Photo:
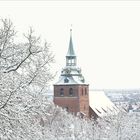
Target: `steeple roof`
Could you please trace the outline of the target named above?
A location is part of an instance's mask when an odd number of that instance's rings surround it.
[[[81,69],[78,67],[77,66],[76,61],[77,59],[74,51],[72,39],[72,29],[70,29],[70,38],[68,51],[66,57],[66,66],[62,69],[61,74],[59,80],[55,85],[73,85],[71,84],[78,85],[76,84],[83,85],[88,85],[85,82],[85,80],[81,72]]]
[[[70,29],[70,38],[68,51],[66,57],[68,57],[73,56],[71,57],[76,56],[74,51],[72,39],[72,29]]]

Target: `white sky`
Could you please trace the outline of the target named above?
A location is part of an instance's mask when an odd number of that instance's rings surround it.
[[[70,25],[73,24],[73,41],[78,60],[78,66],[82,67],[82,72],[86,80],[90,84],[90,88],[94,89],[113,88],[140,88],[140,2],[125,1],[121,2],[99,1],[101,2],[93,1],[95,2],[87,1],[54,1],[50,2],[40,1],[0,1],[0,17],[5,18],[9,18],[13,21],[16,28],[19,32],[27,32],[29,26],[31,26],[35,29],[36,33],[40,35],[50,43],[52,44],[52,51],[54,52],[56,61],[54,71],[58,71],[58,74],[60,74],[61,68],[65,66],[65,56],[67,52],[69,40],[69,33]],[[58,80],[57,76],[54,82]]]

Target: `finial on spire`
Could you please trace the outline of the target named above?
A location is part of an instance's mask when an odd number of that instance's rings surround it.
[[[70,35],[72,35],[72,25],[71,23],[70,31]]]

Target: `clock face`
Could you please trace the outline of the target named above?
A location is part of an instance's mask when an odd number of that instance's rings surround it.
[[[68,83],[69,82],[68,78],[65,78],[64,81],[64,83]]]

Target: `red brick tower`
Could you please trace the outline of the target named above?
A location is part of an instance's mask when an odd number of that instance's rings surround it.
[[[70,39],[68,51],[66,57],[66,66],[62,69],[61,74],[59,80],[55,85],[54,83],[54,103],[59,106],[66,109],[69,112],[71,112],[75,114],[79,113],[88,117],[89,117],[89,87],[87,83],[86,85],[84,78],[81,73],[81,69],[77,67],[76,60],[76,56],[73,48],[72,35],[72,28],[70,31]]]

